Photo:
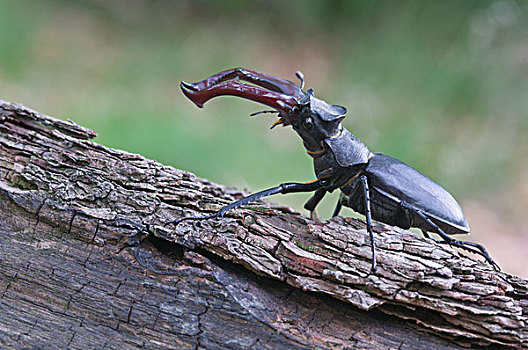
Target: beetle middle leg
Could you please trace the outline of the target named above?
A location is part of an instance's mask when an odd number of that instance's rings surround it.
[[[372,218],[371,205],[370,192],[367,177],[366,175],[362,175],[358,178],[361,183],[363,195],[362,197],[363,203],[361,203],[360,197],[354,197],[358,199],[351,206],[350,198],[345,197],[341,197],[338,201],[335,209],[333,213],[332,217],[336,217],[339,213],[342,208],[344,200],[346,206],[350,206],[354,210],[360,213],[365,215],[366,221],[367,231],[369,234],[371,241],[372,261],[371,272],[375,274],[377,267],[375,249],[375,245],[373,232],[372,225]],[[351,195],[359,196],[362,194],[356,192]]]
[[[298,192],[309,192],[316,191],[323,187],[327,182],[323,180],[318,180],[302,183],[284,183],[278,186],[271,188],[252,194],[241,199],[222,208],[215,213],[203,216],[185,216],[165,223],[165,225],[173,224],[176,225],[183,221],[190,220],[202,220],[220,217],[222,217],[229,211],[251,202],[256,201],[265,197],[279,193],[284,194]]]
[[[341,210],[343,205],[342,205],[341,201],[342,197],[341,197],[339,198],[333,213],[332,215],[332,219],[333,218],[337,216],[338,216]]]
[[[365,213],[367,228],[367,230],[370,236],[371,241],[372,259],[371,272],[376,272],[377,265],[376,260],[375,249],[375,245],[373,232],[372,225],[369,190],[367,178],[365,175],[361,175],[360,178],[363,186],[364,198]]]

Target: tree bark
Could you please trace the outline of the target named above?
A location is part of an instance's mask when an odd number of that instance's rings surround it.
[[[463,346],[528,347],[528,281],[492,269],[487,265],[411,232],[375,223],[378,269],[375,275],[369,273],[371,257],[369,238],[362,220],[337,218],[317,224],[289,208],[263,202],[228,213],[224,219],[184,222],[175,228],[162,223],[183,215],[208,214],[243,196],[243,192],[217,184],[137,155],[101,146],[89,140],[97,134],[70,121],[60,121],[22,106],[0,100],[0,347],[17,348],[231,348],[235,349],[258,348],[348,348],[455,349]]]

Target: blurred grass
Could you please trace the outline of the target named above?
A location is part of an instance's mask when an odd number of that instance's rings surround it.
[[[63,116],[98,131],[100,143],[138,153],[228,185],[257,190],[286,181],[304,181],[314,177],[311,163],[295,133],[288,129],[267,131],[273,117],[247,118],[248,114],[263,107],[237,98],[223,98],[208,103],[203,111],[194,107],[179,91],[179,80],[195,81],[229,67],[242,66],[293,79],[295,70],[303,70],[307,83],[322,99],[349,107],[346,126],[374,151],[387,153],[406,161],[449,189],[460,202],[479,201],[495,208],[508,220],[522,220],[528,207],[528,192],[525,188],[528,160],[528,7],[526,2],[505,0],[491,1],[277,1],[231,1],[94,0],[74,1],[0,0],[0,98],[22,103],[53,116]],[[307,194],[273,198],[301,209]],[[328,216],[333,203],[328,203],[321,215]],[[515,204],[508,199],[516,193]]]

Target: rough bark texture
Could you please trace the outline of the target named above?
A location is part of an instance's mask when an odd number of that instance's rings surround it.
[[[0,347],[93,348],[361,348],[439,349],[466,346],[528,347],[528,281],[493,270],[487,265],[467,257],[453,249],[422,238],[411,232],[376,223],[378,273],[371,276],[369,239],[361,220],[337,218],[319,225],[288,208],[263,203],[231,212],[225,219],[183,223],[176,228],[162,226],[163,222],[182,215],[208,213],[244,195],[239,192],[136,155],[98,145],[90,141],[96,133],[71,122],[54,119],[16,104],[0,101]]]

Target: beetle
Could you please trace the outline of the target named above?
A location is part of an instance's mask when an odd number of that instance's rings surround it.
[[[278,113],[278,120],[273,123],[271,129],[278,125],[289,126],[300,136],[307,152],[313,159],[316,179],[305,183],[287,183],[252,194],[222,208],[213,214],[202,216],[185,216],[168,222],[176,225],[185,220],[202,220],[221,217],[230,210],[271,195],[298,192],[315,192],[304,206],[313,220],[315,209],[326,193],[339,189],[342,193],[332,216],[337,216],[344,205],[366,216],[366,227],[371,239],[372,260],[371,271],[376,272],[376,259],[372,223],[372,219],[405,229],[413,227],[421,229],[426,238],[431,238],[427,232],[436,233],[445,243],[482,256],[496,269],[500,269],[481,244],[454,239],[449,235],[470,233],[470,229],[460,206],[449,192],[432,180],[405,163],[385,154],[370,152],[366,146],[343,126],[342,122],[348,110],[342,106],[329,104],[315,96],[313,89],[304,90],[304,78],[301,72],[296,73],[301,85],[285,79],[243,68],[235,68],[223,71],[197,83],[180,82],[183,94],[200,108],[213,97],[224,95],[238,96],[266,105],[274,109],[255,113]]]

